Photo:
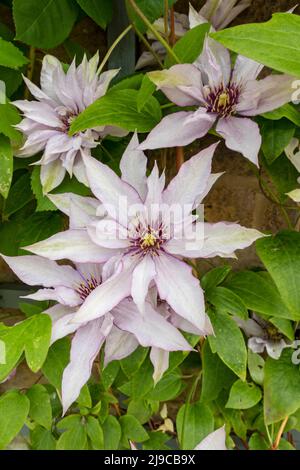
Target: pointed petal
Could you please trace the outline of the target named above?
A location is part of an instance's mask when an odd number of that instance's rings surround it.
[[[142,260],[133,271],[132,282],[131,294],[134,301],[142,311],[149,288],[151,282],[154,278],[156,274],[155,264],[150,256],[145,256]]]
[[[67,410],[79,395],[82,387],[83,387],[90,377],[93,363],[105,339],[105,335],[103,333],[103,318],[90,323],[78,329],[72,341],[70,360],[70,362],[64,371],[62,381],[62,394],[63,414],[65,414]],[[110,319],[111,327],[112,325],[112,320]]]
[[[220,44],[211,38],[207,37],[204,44],[203,51],[199,58],[195,63],[199,67],[202,72],[202,76],[206,79],[202,80],[212,88],[218,88],[222,84],[227,87],[231,76],[231,60],[229,51],[224,47]]]
[[[240,103],[237,107],[238,113],[247,116],[254,116],[268,112],[276,109],[291,101],[295,90],[292,85],[295,83],[295,78],[288,75],[271,75],[259,81],[249,81],[245,89],[240,98]]]
[[[199,202],[199,199],[206,190],[211,171],[212,159],[218,142],[203,150],[182,165],[177,175],[172,180],[163,194],[163,202],[169,205],[177,203],[183,206],[186,205],[191,205],[194,209],[195,201]]]
[[[99,246],[93,243],[85,230],[67,230],[67,231],[56,234],[48,239],[29,246],[24,248],[36,254],[53,260],[68,259],[72,261],[80,263],[93,262],[104,262],[110,258],[111,254],[111,250]]]
[[[226,146],[230,149],[241,153],[246,158],[257,166],[259,166],[258,159],[258,154],[262,143],[262,139],[258,125],[250,119],[244,118],[239,118],[231,116],[230,118],[220,119],[215,130],[225,139]]]
[[[50,194],[47,196],[60,211],[69,216],[71,211],[70,206],[71,208],[71,202],[75,201],[78,206],[86,213],[91,216],[96,216],[98,208],[100,204],[98,200],[94,198],[90,197],[85,197],[72,193],[64,193],[62,194]]]
[[[54,321],[53,321],[52,325],[51,340],[51,344],[55,343],[58,340],[76,332],[79,327],[81,327],[81,325],[71,323],[71,321],[74,315],[74,313],[70,313],[63,316]]]
[[[45,165],[41,165],[41,181],[43,189],[44,194],[46,194],[54,189],[60,185],[64,179],[66,172],[65,168],[62,165],[61,159],[56,159],[56,160]]]
[[[127,204],[127,208],[134,205],[140,205],[141,203],[140,197],[134,188],[119,178],[114,171],[109,168],[108,166],[103,164],[92,157],[84,156],[84,162],[86,167],[87,175],[92,191],[95,195],[103,204],[109,214],[113,219],[123,221],[125,226],[127,225],[127,212],[121,209],[122,202]]]
[[[74,288],[60,287],[57,287],[53,289],[41,289],[34,293],[26,296],[22,296],[22,298],[34,300],[38,301],[51,300],[56,301],[63,305],[68,305],[66,306],[74,307],[80,305],[82,301],[79,295],[74,289],[77,286],[74,282]],[[79,277],[77,282],[79,284]]]
[[[160,381],[164,374],[168,369],[169,365],[169,352],[159,348],[153,347],[151,349],[150,355],[150,359],[153,365],[154,369],[153,378],[155,386],[159,381]]]
[[[223,427],[215,431],[210,434],[204,439],[203,438],[202,442],[195,447],[195,450],[227,450],[225,440],[226,442],[226,435],[225,426],[223,426]]]
[[[111,362],[115,360],[121,360],[134,352],[139,345],[139,344],[135,336],[130,333],[121,330],[114,326],[106,339],[105,347],[104,368]]]
[[[150,149],[174,147],[187,145],[197,139],[206,135],[215,122],[215,116],[209,113],[208,114],[204,108],[200,108],[195,112],[186,112],[184,111],[168,115],[152,130],[144,142],[138,147],[143,150]]]
[[[239,55],[238,54],[235,64],[232,76],[232,81],[235,83],[242,84],[250,80],[255,80],[264,67],[264,65],[243,56]]]
[[[122,302],[113,309],[114,322],[120,329],[127,331],[135,335],[141,345],[145,347],[152,346],[160,348],[169,351],[175,351],[179,350],[190,351],[192,348],[182,335],[173,325],[163,318],[163,316],[156,312],[150,304],[146,301],[145,308],[145,313],[143,314],[140,312],[132,301],[127,299]]]
[[[1,255],[5,261],[14,272],[25,284],[32,285],[42,285],[45,287],[60,287],[58,286],[72,287],[77,284],[80,279],[80,277],[76,271],[70,266],[61,266],[51,260],[37,256],[22,256],[12,257]]]
[[[132,274],[133,266],[129,265],[129,267],[114,275],[103,283],[93,291],[91,293],[87,298],[74,317],[73,321],[77,323],[84,323],[101,317],[114,308],[117,304],[130,295],[131,290]]]
[[[192,273],[192,268],[183,262],[169,255],[162,255],[154,259],[157,273],[155,280],[159,294],[161,299],[166,300],[176,313],[195,325],[204,334],[209,334],[211,331],[205,331],[205,306],[203,292],[200,286],[199,280],[194,277]]]
[[[120,167],[122,175],[122,180],[131,185],[138,193],[143,202],[145,199],[147,190],[146,181],[146,177],[147,159],[143,151],[137,149],[139,142],[137,134],[135,132],[128,146],[123,155],[120,163]]]
[[[238,224],[234,224],[221,222],[220,223],[212,224],[204,223],[204,243],[199,253],[199,257],[204,257],[202,258],[219,256],[224,257],[230,256],[236,251],[234,250],[244,249],[259,239],[266,236],[260,232],[254,229],[248,229]]]
[[[198,105],[203,101],[201,73],[194,64],[179,64],[171,67],[171,69],[152,72],[149,72],[148,75],[151,80],[157,87],[160,90],[166,95],[169,100],[179,106],[191,106]]]

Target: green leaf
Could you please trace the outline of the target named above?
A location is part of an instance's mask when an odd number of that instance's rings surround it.
[[[147,398],[152,400],[167,401],[173,399],[180,394],[183,388],[183,383],[181,379],[181,374],[179,369],[175,369],[175,370],[163,376],[163,377],[157,384],[151,392],[147,394]]]
[[[145,441],[150,438],[147,433],[143,427],[135,417],[127,414],[128,415],[121,416],[119,422],[121,426],[122,432],[122,443],[126,446],[128,445],[128,441],[131,440],[134,442],[141,442]]]
[[[21,248],[45,239],[63,230],[63,217],[60,213],[56,212],[39,212],[31,215],[24,223],[21,231],[20,232],[20,247],[19,254],[23,254],[26,252]]]
[[[188,63],[192,63],[198,58],[202,51],[205,38],[210,30],[210,26],[209,23],[203,23],[189,30],[183,37],[178,40],[173,48],[173,51],[183,64]],[[168,68],[176,64],[174,58],[168,55],[165,62],[165,66]]]
[[[209,315],[214,330],[215,336],[210,336],[209,341],[212,351],[217,353],[221,359],[237,376],[243,380],[246,378],[246,372],[247,352],[243,336],[235,321],[228,315],[217,311],[217,312],[210,310]]]
[[[280,293],[283,300],[291,312],[293,319],[300,319],[300,233],[289,231],[284,231],[275,236],[262,239],[256,244],[258,254],[271,275]]]
[[[147,400],[143,399],[138,399],[134,400],[130,400],[127,411],[129,415],[131,415],[138,419],[138,421],[142,424],[146,423],[151,417],[152,413],[152,408],[150,404]]]
[[[253,433],[249,441],[249,448],[254,451],[257,450],[269,450],[270,448],[270,446],[266,440],[258,433]]]
[[[230,391],[229,398],[226,404],[226,408],[239,409],[246,409],[251,408],[257,404],[261,399],[262,395],[261,391],[259,387],[252,383],[247,383],[240,380],[237,380],[232,386]]]
[[[0,397],[0,448],[2,450],[6,448],[6,447],[19,432],[23,426],[27,417],[29,410],[29,401],[27,397],[19,392],[15,390],[11,390]]]
[[[10,98],[18,89],[22,83],[23,82],[21,73],[19,71],[12,69],[6,67],[0,66],[0,80],[4,82],[6,86],[6,96]]]
[[[161,119],[161,109],[159,103],[154,97],[150,97],[148,101],[141,112],[138,111],[137,105],[138,91],[134,90],[112,90],[91,105],[73,121],[69,132],[73,135],[78,132],[99,126],[108,125],[117,126],[132,132],[136,130],[141,133],[149,132],[152,128],[156,126]]]
[[[300,49],[298,45],[300,40],[300,18],[298,15],[282,13],[278,13],[273,15],[272,19],[265,23],[241,25],[211,34],[212,37],[233,51],[248,57],[273,69],[296,76],[300,76]]]
[[[124,386],[119,387],[120,391],[133,398],[136,399],[148,396],[149,392],[153,389],[154,384],[152,376],[153,372],[153,368],[151,363],[149,359],[142,363],[142,365],[132,376],[130,381],[123,385]]]
[[[78,397],[76,401],[79,406],[82,407],[91,408],[92,406],[92,401],[89,389],[87,385],[87,384],[83,386]]]
[[[32,430],[30,435],[31,439],[31,446],[33,450],[55,450],[56,448],[56,441],[51,432],[51,431],[48,430],[40,426],[37,426],[36,428]]]
[[[286,119],[282,119],[278,121],[272,120],[265,120],[261,128],[262,140],[262,150],[268,163],[270,164],[278,158],[282,154],[284,150],[290,142],[293,137],[295,133],[295,125]]]
[[[143,444],[143,449],[146,450],[169,450],[170,448],[164,444],[170,439],[168,435],[162,432],[158,431],[152,431],[154,432],[149,432],[149,440],[148,440],[144,443]]]
[[[201,280],[201,285],[205,291],[210,289],[216,287],[224,281],[230,272],[232,267],[228,266],[222,266],[213,269],[204,275]]]
[[[241,318],[247,321],[248,317],[248,312],[246,307],[242,299],[236,294],[227,288],[219,286],[209,290],[206,293],[206,297],[208,301],[212,304],[219,310]]]
[[[151,81],[147,75],[144,75],[140,90],[138,91],[137,102],[137,108],[139,112],[141,112],[148,101],[149,98],[152,97],[153,93],[155,92],[156,88],[155,84]]]
[[[13,151],[8,138],[0,134],[0,194],[6,199],[8,195],[11,184],[13,173]]]
[[[88,416],[86,426],[86,431],[88,436],[91,441],[93,449],[95,450],[99,450],[103,449],[104,443],[104,438],[103,431],[98,420],[96,418],[92,416]]]
[[[284,419],[285,417],[294,413],[300,408],[300,379],[299,366],[293,364],[292,359],[293,351],[286,349],[282,353],[280,359],[276,360],[269,357],[266,361],[265,366],[264,395],[264,407],[265,421],[267,425]]]
[[[205,341],[204,346],[202,352],[202,371],[203,375],[201,393],[201,402],[208,402],[213,401],[218,398],[219,394],[222,389],[226,389],[230,387],[236,378],[235,374],[224,364],[217,354],[213,354],[209,345],[209,341]]]
[[[36,212],[47,211],[56,211],[57,209],[56,207],[50,200],[45,194],[44,196],[40,177],[40,168],[39,166],[35,166],[32,172],[31,177],[31,187],[34,194],[37,200],[37,205]]]
[[[107,450],[116,450],[118,449],[122,434],[121,427],[115,416],[109,415],[104,422],[102,426],[103,431],[104,435],[104,449]]]
[[[0,65],[14,69],[16,69],[28,63],[28,60],[18,48],[11,43],[4,40],[0,37]]]
[[[26,172],[13,184],[11,188],[6,202],[5,209],[4,213],[7,218],[24,207],[26,204],[32,200],[33,196],[30,185],[30,176],[29,172]]]
[[[283,154],[275,160],[272,164],[268,164],[268,163],[262,154],[261,162],[263,166],[277,190],[278,194],[278,198],[280,202],[285,203],[288,199],[287,193],[291,192],[293,190],[298,186],[298,182],[299,174],[296,168],[286,156],[287,155]]]
[[[26,3],[22,0],[13,0],[13,13],[16,30],[16,39],[26,44],[40,48],[53,48],[62,43],[69,35],[72,29],[77,16],[77,10],[75,2],[71,0],[26,0]]]
[[[296,125],[300,127],[300,114],[298,110],[291,104],[286,104],[281,107],[273,111],[267,113],[261,114],[264,118],[277,121],[283,118],[286,118]]]
[[[87,435],[85,427],[80,424],[72,427],[61,435],[57,442],[56,450],[85,450],[87,445]]]
[[[120,368],[120,363],[116,361],[112,361],[108,366],[106,366],[101,375],[101,382],[106,390],[110,388],[114,382],[115,378],[116,378]]]
[[[28,323],[27,327],[24,333],[25,351],[26,360],[28,365],[33,372],[37,372],[41,368],[45,361],[48,351],[50,343],[51,335],[52,324],[51,320],[49,316],[44,314],[38,314],[40,315],[35,315],[26,320]]]
[[[21,117],[16,107],[15,107],[9,103],[4,104],[0,104],[0,132],[6,136],[13,142],[20,145],[22,142],[22,134],[17,130],[13,127],[21,121]]]
[[[253,352],[249,349],[248,350],[248,366],[249,372],[251,377],[254,382],[260,385],[263,385],[264,377],[264,368],[265,362],[263,358],[260,355]]]
[[[148,353],[148,349],[146,348],[139,347],[129,356],[120,361],[121,368],[126,375],[129,378],[133,376],[142,365],[145,360]]]
[[[230,280],[226,282],[226,286],[238,295],[243,301],[248,309],[268,316],[285,318],[289,319],[294,317],[293,316],[287,307],[283,302],[277,289],[273,281],[268,273],[257,273],[249,271],[244,271],[233,275]]]
[[[57,341],[50,347],[47,358],[44,364],[42,369],[43,373],[49,382],[58,390],[60,390],[61,386],[62,375],[65,368],[69,362],[70,354],[70,339],[66,337],[61,339]]]
[[[30,407],[29,414],[30,418],[38,424],[49,430],[51,429],[52,421],[52,410],[50,401],[50,397],[47,391],[43,385],[38,384],[34,385],[27,391],[26,395],[30,402]]]
[[[209,407],[202,403],[198,402],[196,403],[183,405],[178,412],[176,420],[176,425],[181,450],[192,450],[209,434],[214,430],[214,419],[211,411]]]
[[[164,15],[164,0],[135,0],[135,3],[152,24],[156,19],[157,19]],[[144,22],[140,18],[135,12],[128,1],[126,0],[126,4],[129,17],[134,23],[141,33],[145,33],[148,29]],[[170,8],[178,0],[168,0],[169,6]]]
[[[89,16],[103,29],[105,29],[107,25],[111,22],[113,15],[113,5],[111,0],[76,0],[77,2],[84,11]]]

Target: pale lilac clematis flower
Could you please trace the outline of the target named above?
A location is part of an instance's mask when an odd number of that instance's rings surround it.
[[[25,82],[31,93],[37,101],[20,100],[13,102],[22,112],[25,118],[16,126],[27,138],[25,144],[16,155],[20,157],[26,157],[34,155],[41,151],[43,152],[42,158],[37,164],[41,164],[41,180],[45,194],[58,186],[63,180],[67,171],[71,177],[73,173],[79,181],[87,185],[87,181],[81,155],[90,153],[91,148],[96,147],[98,139],[110,135],[123,136],[127,133],[117,127],[105,126],[83,132],[69,137],[68,132],[73,119],[95,101],[106,93],[111,80],[117,75],[118,70],[111,70],[100,75],[97,71],[99,58],[97,53],[93,58],[88,61],[85,55],[81,64],[77,68],[74,60],[65,74],[61,63],[54,57],[50,55],[44,56],[40,79],[41,89],[24,77]]]
[[[193,349],[176,327],[176,315],[168,314],[167,305],[159,306],[156,302],[156,298],[146,300],[145,305],[145,315],[141,315],[133,301],[129,298],[125,299],[105,314],[92,321],[86,320],[79,324],[72,321],[79,309],[85,306],[97,288],[110,282],[112,273],[111,266],[92,263],[76,264],[75,268],[68,265],[58,265],[53,261],[37,256],[29,256],[9,257],[1,255],[3,258],[20,279],[28,285],[43,285],[42,289],[25,297],[34,300],[50,300],[58,303],[44,312],[52,318],[52,332],[51,343],[70,334],[74,334],[71,347],[70,362],[64,371],[62,381],[62,401],[64,413],[77,398],[83,385],[87,382],[91,374],[93,362],[105,342],[105,355],[104,362],[105,366],[113,360],[119,360],[129,355],[140,345],[151,348],[150,358],[154,366],[154,381],[157,382],[168,367],[168,361],[162,364],[161,356],[168,358],[169,352],[178,350],[189,351]],[[106,295],[113,297],[114,293],[110,292]]]
[[[165,189],[164,175],[160,176],[155,165],[149,177],[145,177],[147,161],[144,153],[136,149],[139,140],[135,134],[120,163],[122,178],[118,177],[110,168],[91,157],[85,157],[86,170],[92,191],[103,205],[108,214],[99,221],[92,220],[86,223],[87,229],[71,229],[29,247],[30,251],[42,256],[58,259],[68,258],[76,262],[87,260],[86,243],[92,244],[93,256],[113,264],[116,275],[109,281],[96,288],[85,303],[79,309],[74,318],[74,322],[81,323],[98,318],[110,310],[125,297],[131,295],[141,312],[150,287],[156,285],[160,299],[165,300],[176,314],[193,325],[202,334],[212,334],[212,329],[205,311],[204,297],[198,280],[193,275],[192,268],[184,262],[183,258],[233,257],[236,249],[242,249],[250,245],[257,239],[263,236],[260,232],[234,224],[221,223],[213,224],[196,221],[193,212],[219,176],[211,174],[211,166],[216,144],[196,155],[183,165],[178,174]],[[177,208],[174,218],[170,220],[170,209]],[[125,198],[127,209],[119,205]],[[183,233],[182,226],[191,230]]]
[[[234,67],[232,69],[229,51],[211,38],[206,38],[203,52],[194,64],[176,65],[167,70],[149,73],[148,76],[167,97],[179,107],[197,106],[197,111],[183,111],[168,115],[154,128],[140,147],[141,150],[188,145],[196,139],[205,136],[214,125],[217,132],[224,138],[227,147],[242,154],[253,163],[258,165],[258,154],[262,140],[258,125],[249,118],[278,108],[291,100],[293,77],[286,75],[271,75],[261,80],[256,80],[263,66],[242,56],[237,57]]]
[[[254,314],[253,317],[248,320],[243,320],[239,318],[235,317],[235,321],[248,337],[248,346],[251,351],[258,354],[263,353],[266,348],[267,355],[278,361],[282,353],[283,349],[293,347],[292,343],[287,342],[283,334],[280,333],[275,326]]]
[[[243,11],[251,5],[252,0],[207,0],[198,13],[190,3],[189,9],[189,16],[175,12],[175,34],[176,38],[180,38],[184,36],[188,30],[207,22],[211,23],[213,31],[225,28],[227,26]],[[136,70],[146,67],[156,65],[156,59],[150,52],[146,51],[140,57],[136,65]],[[152,45],[153,49],[158,54],[160,59],[163,61],[167,53],[164,47],[159,41],[154,41]],[[161,35],[165,36],[165,29],[164,18],[160,18],[153,23],[153,25]],[[150,31],[146,34],[150,40],[155,38],[152,32]]]

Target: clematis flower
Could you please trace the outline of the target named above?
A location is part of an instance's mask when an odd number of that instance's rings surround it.
[[[88,61],[85,55],[81,64],[77,68],[74,60],[65,74],[61,63],[54,57],[50,55],[44,56],[40,79],[41,89],[24,77],[24,81],[36,101],[22,100],[15,101],[14,105],[22,111],[24,118],[16,127],[27,137],[24,145],[18,152],[17,156],[22,157],[32,156],[42,151],[43,153],[41,160],[35,164],[41,165],[41,180],[45,194],[59,185],[63,180],[67,171],[70,176],[74,175],[82,183],[87,184],[82,158],[83,153],[89,154],[91,149],[97,145],[97,140],[109,134],[119,136],[125,135],[124,131],[116,127],[104,126],[82,132],[70,137],[68,133],[72,120],[87,107],[106,93],[111,80],[116,76],[119,70],[110,70],[99,75],[97,71],[99,58],[97,53],[93,58]]]
[[[175,35],[178,39],[184,36],[188,30],[204,23],[210,22],[212,26],[212,30],[217,30],[222,29],[229,25],[239,14],[251,5],[252,0],[207,0],[198,13],[190,3],[189,9],[189,15],[181,14],[177,12],[174,13],[175,21]],[[149,66],[156,65],[155,57],[150,52],[146,51],[140,57],[136,65],[136,70],[138,70]],[[164,60],[167,53],[164,47],[158,41],[154,41],[152,45],[153,49],[158,55],[161,60]],[[165,29],[164,18],[160,18],[153,23],[153,25],[161,35],[165,36]],[[152,32],[150,31],[146,34],[150,40],[155,38]]]
[[[114,360],[119,360],[129,355],[140,345],[151,348],[150,358],[154,366],[154,381],[158,381],[168,366],[168,362],[163,364],[167,367],[162,371],[161,355],[168,357],[169,352],[178,350],[191,351],[192,348],[179,331],[164,315],[165,305],[161,311],[155,299],[147,299],[143,316],[141,315],[133,301],[128,297],[105,314],[92,321],[87,320],[80,324],[72,322],[80,308],[85,306],[97,288],[111,282],[111,266],[94,263],[78,263],[74,268],[69,265],[59,265],[53,261],[37,256],[31,256],[7,257],[2,255],[3,259],[23,282],[31,286],[40,285],[44,287],[24,298],[41,301],[46,299],[57,303],[45,311],[52,318],[52,331],[51,344],[67,335],[74,334],[71,345],[70,362],[64,371],[62,381],[62,401],[64,413],[77,398],[83,385],[87,382],[91,374],[93,363],[101,347],[105,343],[104,366]],[[113,292],[108,292],[107,296],[113,297]]]
[[[252,318],[246,321],[236,317],[235,320],[240,327],[244,331],[248,338],[248,346],[251,351],[255,353],[263,353],[266,348],[267,355],[276,360],[280,358],[283,349],[294,346],[286,341],[284,335],[279,332],[275,326],[254,314]]]
[[[86,229],[71,229],[28,247],[31,252],[53,259],[68,258],[75,262],[87,260],[86,243],[98,261],[102,260],[114,265],[115,276],[108,282],[97,287],[77,312],[72,321],[82,323],[99,318],[110,310],[123,299],[130,295],[143,314],[144,304],[150,288],[156,285],[160,300],[166,301],[172,310],[179,316],[190,323],[203,335],[212,333],[212,329],[205,311],[204,296],[198,280],[194,277],[192,267],[185,263],[184,258],[233,257],[236,249],[242,249],[250,245],[257,239],[263,236],[260,232],[234,224],[221,223],[213,224],[197,221],[193,213],[219,176],[211,174],[212,159],[217,143],[196,155],[183,165],[178,174],[165,189],[164,173],[160,177],[156,164],[147,179],[146,174],[147,159],[141,150],[136,150],[138,140],[135,134],[122,158],[120,166],[122,174],[121,178],[105,165],[91,157],[84,157],[87,174],[92,192],[102,203],[107,213],[99,221],[91,220],[86,223]],[[122,205],[125,199],[127,206]]]
[[[263,66],[242,56],[237,57],[234,67],[232,69],[229,51],[214,40],[208,37],[205,42],[203,52],[194,64],[175,65],[168,70],[149,72],[149,77],[157,86],[172,102],[181,107],[192,106],[198,107],[195,111],[183,111],[168,115],[154,128],[140,147],[142,150],[186,145],[205,135],[215,126],[216,132],[225,139],[226,146],[230,149],[239,152],[253,163],[258,165],[258,154],[262,140],[258,125],[249,118],[275,109],[290,101],[292,96],[292,85],[294,78],[287,75],[271,75],[261,80],[256,80]]]

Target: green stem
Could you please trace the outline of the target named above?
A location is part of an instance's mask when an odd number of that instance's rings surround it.
[[[27,69],[27,78],[31,81],[32,81],[34,70],[35,63],[36,51],[35,47],[31,46],[29,52],[29,58],[30,62]],[[29,93],[30,95],[29,89],[26,87],[24,94],[24,98],[27,100],[29,97]]]
[[[185,427],[186,418],[187,414],[188,406],[193,398],[197,388],[198,384],[201,379],[202,374],[202,370],[200,373],[195,379],[189,392],[186,404],[185,404],[183,420],[182,432],[182,436],[181,437],[182,443],[184,443]]]
[[[107,52],[105,56],[98,69],[97,73],[100,74],[104,68],[112,53],[121,40],[125,37],[128,32],[132,29],[132,25],[129,25],[118,37],[114,42]]]
[[[167,51],[173,58],[178,64],[181,62],[173,50],[169,45],[166,40],[165,40],[151,23],[148,19],[136,4],[134,0],[128,0],[133,9],[136,13],[141,19],[156,38],[164,47]]]

